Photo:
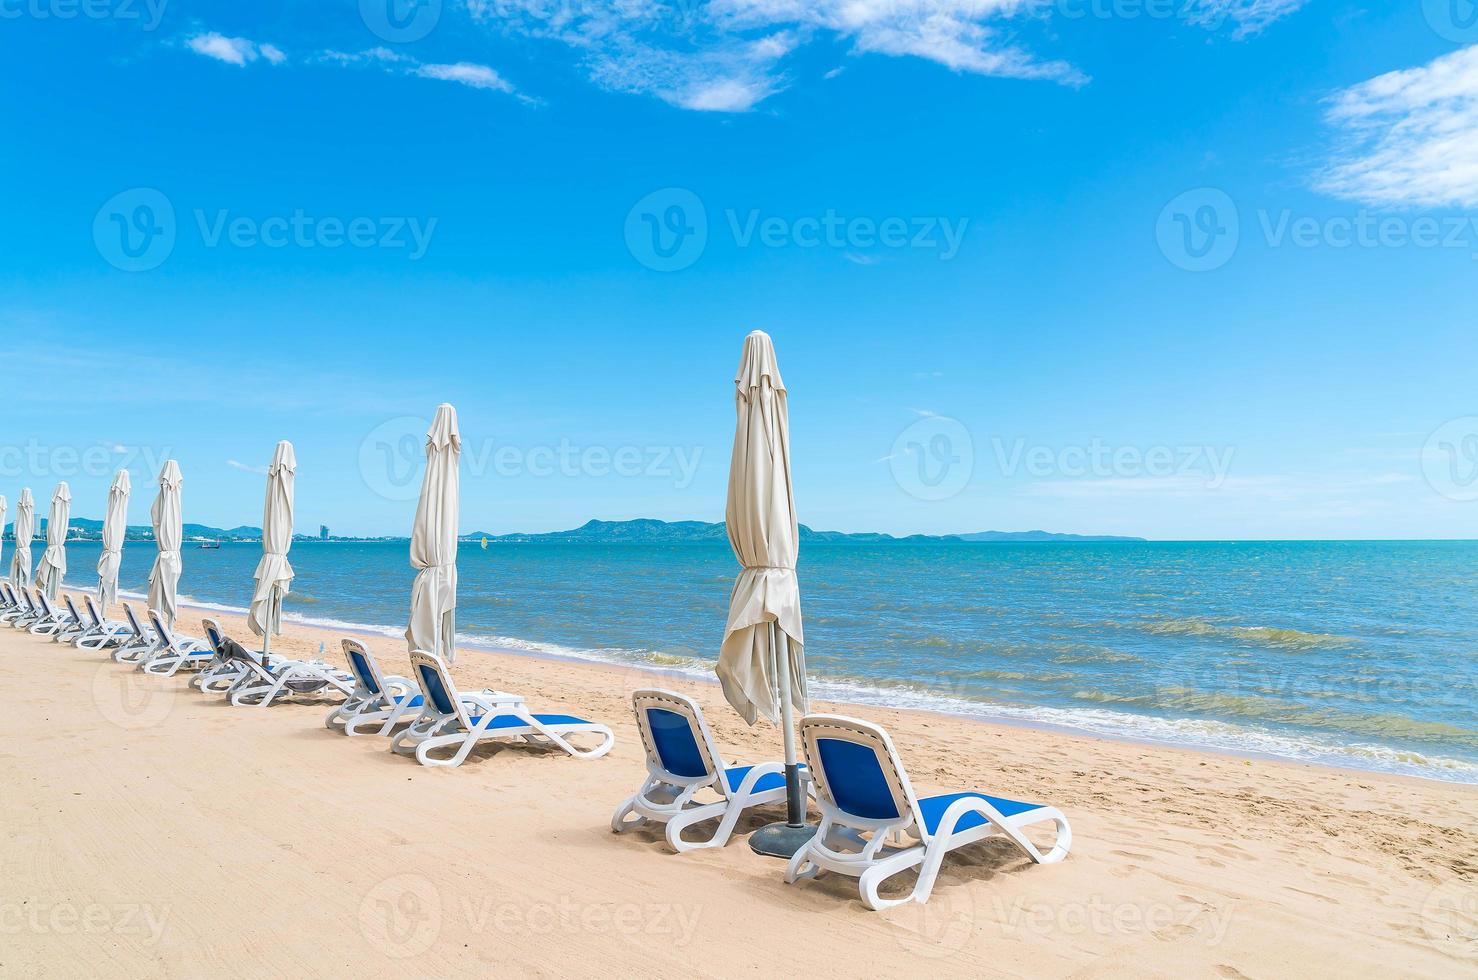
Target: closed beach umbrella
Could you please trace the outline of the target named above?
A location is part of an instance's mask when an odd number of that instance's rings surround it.
[[[439,654],[448,664],[454,660],[454,621],[457,581],[457,539],[459,516],[459,467],[461,444],[455,409],[449,403],[439,406],[427,435],[425,472],[417,509],[410,548],[411,565],[418,570],[412,588],[410,619],[406,632],[408,647]]]
[[[31,580],[30,564],[31,556],[30,546],[34,530],[34,501],[29,488],[24,488],[18,501],[14,525],[15,544],[13,550],[11,570],[11,583],[18,588],[29,587]]]
[[[181,547],[182,539],[181,485],[182,477],[178,463],[171,459],[166,462],[158,477],[159,491],[150,512],[158,554],[150,572],[148,595],[149,606],[157,611],[168,626],[173,626],[177,615],[177,588],[182,569]]]
[[[285,440],[278,443],[268,472],[262,528],[263,555],[255,572],[255,590],[248,613],[248,623],[254,633],[264,638],[264,654],[270,646],[270,637],[280,632],[281,615],[284,596],[289,592],[294,573],[287,556],[292,544],[294,487],[296,463],[293,445]]]
[[[69,529],[71,496],[68,484],[64,480],[58,484],[53,496],[47,524],[47,544],[37,568],[36,576],[37,584],[50,599],[57,600],[66,570],[65,544]]]
[[[98,595],[101,613],[105,615],[109,605],[117,600],[118,579],[121,562],[121,553],[125,537],[127,504],[131,489],[131,479],[127,469],[119,469],[108,493],[108,500],[102,535],[102,551],[97,568],[99,578]]]
[[[790,796],[789,825],[800,827],[805,805],[798,788],[792,708],[807,710],[807,692],[799,588],[795,568],[798,555],[798,528],[791,483],[787,397],[770,337],[759,330],[747,335],[735,383],[737,416],[726,507],[727,532],[735,555],[743,567],[733,587],[717,671],[727,701],[752,725],[760,715],[782,725]]]

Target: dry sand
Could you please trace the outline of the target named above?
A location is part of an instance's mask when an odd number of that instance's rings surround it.
[[[877,720],[891,730],[920,793],[971,789],[1059,806],[1074,824],[1074,849],[1063,864],[1035,867],[998,841],[973,845],[946,862],[929,905],[866,912],[851,879],[834,876],[786,887],[780,862],[755,856],[740,835],[726,848],[674,856],[656,833],[611,834],[609,815],[645,774],[627,693],[641,684],[677,688],[700,699],[730,764],[776,758],[780,739],[772,726],[744,727],[712,686],[620,668],[466,651],[454,669],[461,685],[523,692],[535,710],[566,710],[612,724],[619,740],[611,755],[588,762],[529,747],[482,748],[459,769],[426,769],[388,752],[386,739],[331,734],[321,723],[328,706],[232,707],[188,689],[186,678],[151,678],[95,654],[0,630],[2,845],[0,852],[0,976],[431,975],[884,976],[929,972],[1011,976],[1473,976],[1478,973],[1478,796],[1474,787],[1132,744],[871,707],[816,706]],[[287,655],[338,651],[336,634],[295,626],[273,648]],[[366,640],[390,672],[405,672],[403,647],[383,637]],[[199,612],[186,609],[180,629],[199,636]],[[245,638],[242,620],[225,616],[226,631]]]

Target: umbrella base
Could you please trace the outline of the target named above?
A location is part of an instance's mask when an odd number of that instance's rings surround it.
[[[749,843],[753,851],[762,855],[789,859],[816,835],[817,827],[813,824],[804,824],[793,826],[783,822],[776,822],[761,827],[750,836]]]

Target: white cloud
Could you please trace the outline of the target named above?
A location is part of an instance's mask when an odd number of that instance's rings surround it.
[[[452,64],[421,64],[415,70],[415,74],[423,77],[457,82],[473,88],[494,90],[510,93],[514,91],[513,86],[505,80],[493,69],[485,65],[463,62]]]
[[[283,63],[286,59],[285,53],[275,45],[269,44],[258,45],[254,42],[245,38],[230,38],[214,31],[189,37],[185,43],[190,49],[201,55],[233,65],[242,66],[261,58],[274,65]]]
[[[1190,23],[1216,30],[1230,20],[1235,26],[1233,38],[1241,39],[1261,33],[1270,24],[1300,9],[1309,0],[1197,0],[1186,10]]]
[[[263,466],[257,466],[244,463],[234,459],[227,459],[226,464],[231,468],[258,475],[266,476],[269,467]]]
[[[580,52],[594,81],[613,90],[654,96],[674,105],[695,110],[743,112],[787,87],[782,61],[797,48],[822,34],[850,41],[854,52],[925,58],[961,73],[1043,79],[1075,85],[1087,82],[1087,75],[1063,61],[1040,61],[1006,37],[1003,22],[1030,11],[1031,0],[712,0],[704,5],[691,0],[620,0],[604,3],[574,1],[555,4],[542,0],[467,0],[471,14],[483,24],[516,34],[561,42]]]
[[[1341,145],[1316,179],[1317,187],[1332,195],[1378,205],[1478,207],[1478,45],[1471,45],[1419,67],[1383,74],[1342,91],[1332,99],[1325,119],[1340,130]]]

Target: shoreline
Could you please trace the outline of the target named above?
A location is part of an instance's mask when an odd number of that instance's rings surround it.
[[[1357,752],[1398,757],[1408,753],[1372,742],[1322,746],[1287,733],[1228,722],[1138,714],[1102,709],[994,705],[916,686],[829,679],[811,676],[812,698],[866,709],[892,707],[976,723],[1112,741],[1125,744],[1208,753],[1235,759],[1254,759],[1315,766],[1346,773],[1397,776],[1447,785],[1478,786],[1478,765],[1464,760],[1422,755],[1422,763],[1396,758],[1387,765],[1360,766],[1349,756]],[[629,670],[719,687],[711,670],[686,669],[682,666],[620,660],[591,650],[587,654],[549,643],[513,639],[524,646],[458,633],[458,647],[494,654]],[[331,633],[399,641],[403,633],[399,627],[317,618],[296,612],[285,612],[283,623]],[[182,595],[180,607],[244,618],[246,608]],[[1226,730],[1221,741],[1185,729],[1196,727]],[[1161,728],[1162,735],[1128,730],[1133,725]],[[1285,751],[1244,744],[1254,740],[1273,742]],[[120,590],[120,598],[143,601],[144,594]],[[1074,715],[1060,720],[1027,717],[1032,712],[1053,716]],[[78,593],[87,589],[69,584],[63,587]],[[1095,726],[1088,721],[1096,716],[1104,719]]]
[[[836,876],[785,886],[782,863],[753,855],[744,836],[782,813],[772,806],[749,815],[728,847],[674,856],[656,831],[609,832],[611,810],[640,785],[646,771],[628,694],[654,682],[697,699],[728,765],[777,759],[781,740],[774,725],[745,726],[710,682],[629,667],[480,650],[451,667],[460,687],[516,690],[536,711],[565,712],[611,725],[618,742],[607,757],[584,761],[523,745],[480,748],[459,769],[426,769],[389,752],[386,739],[325,731],[326,704],[236,708],[188,689],[186,677],[150,677],[103,656],[0,630],[0,683],[27,691],[0,720],[0,744],[38,749],[0,751],[0,773],[12,790],[0,799],[0,861],[15,871],[0,888],[0,908],[103,916],[126,906],[156,913],[158,930],[66,931],[46,920],[8,936],[3,966],[17,975],[199,975],[231,968],[210,938],[229,931],[251,952],[254,972],[289,972],[306,964],[354,962],[376,973],[402,969],[412,955],[419,971],[440,975],[629,972],[678,977],[772,971],[777,948],[800,975],[895,975],[936,958],[947,973],[1058,977],[1223,975],[1449,976],[1475,959],[1466,902],[1478,887],[1478,790],[1459,784],[1117,741],[892,707],[855,708],[815,698],[815,710],[859,714],[889,730],[919,795],[972,790],[1059,807],[1073,824],[1074,849],[1063,863],[1036,867],[996,841],[970,845],[944,863],[930,903],[866,912],[851,880]],[[290,622],[271,646],[280,656],[342,659],[337,631]],[[203,611],[239,640],[251,638],[240,615],[186,607],[178,631],[197,636]],[[371,633],[366,642],[388,673],[401,673],[405,644]],[[230,853],[178,844],[218,836],[229,813]],[[132,840],[123,851],[101,842]]]

